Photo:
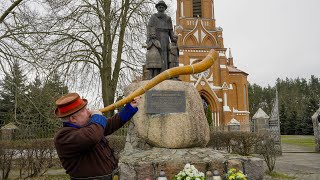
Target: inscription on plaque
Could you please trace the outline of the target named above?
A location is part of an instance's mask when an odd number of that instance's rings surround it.
[[[147,91],[146,96],[146,113],[151,114],[155,114],[174,113],[185,112],[186,108],[186,106],[185,91],[161,91],[154,90],[150,91]]]

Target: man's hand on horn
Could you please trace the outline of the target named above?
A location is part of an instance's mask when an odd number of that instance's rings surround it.
[[[136,97],[132,100],[134,101],[131,101],[130,105],[135,108],[137,107],[142,97],[140,96]]]

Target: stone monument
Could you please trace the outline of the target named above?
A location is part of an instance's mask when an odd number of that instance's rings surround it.
[[[127,180],[140,180],[150,177],[155,180],[159,175],[160,170],[165,170],[167,179],[171,179],[184,167],[186,163],[192,163],[202,172],[217,170],[223,175],[225,171],[225,164],[235,165],[239,168],[248,170],[249,179],[262,179],[263,171],[263,161],[257,158],[243,157],[213,150],[212,148],[205,148],[210,139],[210,131],[204,111],[201,98],[198,92],[193,85],[187,82],[169,80],[165,80],[151,89],[143,95],[139,105],[139,110],[130,122],[124,150],[120,155],[119,163],[120,179]],[[178,60],[179,50],[177,44],[177,36],[174,36],[171,18],[164,13],[167,8],[166,3],[161,0],[155,6],[158,12],[152,15],[147,26],[148,33],[147,38],[147,63],[145,67],[149,72],[148,77],[143,79],[150,79],[169,68],[175,67],[179,65]],[[126,96],[149,82],[149,80],[134,83],[128,86],[125,90]],[[178,77],[172,77],[174,80]]]
[[[316,152],[320,152],[320,107],[314,114],[312,117],[314,131],[315,141],[315,150]]]
[[[202,106],[202,102],[199,94],[192,84],[185,82],[167,80],[157,85],[150,91],[144,94],[140,102],[138,113],[134,116],[132,126],[128,133],[131,139],[128,139],[128,143],[126,148],[141,148],[143,144],[147,144],[153,147],[172,148],[182,148],[205,147],[209,140],[210,139],[209,128]],[[132,84],[126,88],[126,95],[133,91],[146,84],[149,81],[140,81],[142,82]]]
[[[182,170],[186,163],[190,163],[196,166],[196,168],[202,172],[217,170],[224,175],[226,164],[230,167],[235,167],[241,170],[245,169],[250,180],[262,179],[264,174],[263,167],[263,162],[260,158],[244,157],[237,155],[232,155],[222,151],[217,151],[211,148],[205,147],[209,140],[209,128],[202,105],[201,97],[192,84],[186,82],[170,80],[166,80],[157,85],[143,95],[139,105],[139,110],[130,122],[124,150],[120,155],[119,163],[120,173],[120,179],[127,180],[145,179],[150,176],[152,180],[159,176],[160,170],[165,170],[167,179],[172,179],[178,172]],[[125,96],[147,83],[149,81],[142,81],[129,85],[125,90]]]

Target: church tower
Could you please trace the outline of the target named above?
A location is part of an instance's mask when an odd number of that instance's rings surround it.
[[[214,49],[219,52],[219,59],[215,62],[213,66],[204,72],[197,74],[180,76],[181,80],[193,83],[200,94],[204,104],[204,108],[209,108],[208,112],[212,113],[212,126],[222,128],[226,126],[233,120],[240,122],[241,130],[249,130],[248,84],[247,79],[248,74],[238,69],[234,64],[234,60],[230,48],[227,55],[227,48],[224,47],[223,40],[223,29],[220,27],[216,27],[216,24],[214,14],[214,0],[177,0],[176,24],[175,31],[179,37],[178,44],[180,52],[179,61],[180,65],[188,65],[196,63],[202,60],[208,53],[210,49]]]

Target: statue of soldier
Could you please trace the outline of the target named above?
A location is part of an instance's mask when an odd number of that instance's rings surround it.
[[[173,36],[173,27],[171,17],[166,15],[164,12],[167,8],[167,7],[166,3],[162,0],[161,0],[154,6],[156,7],[158,12],[152,15],[149,21],[147,29],[148,29],[148,33],[147,38],[150,39],[150,29],[154,27],[155,29],[156,34],[156,38],[160,41],[161,47],[161,52],[160,52],[163,64],[162,65],[161,72],[167,70],[169,67],[169,61],[168,63],[169,55],[169,47],[170,39],[172,42]]]

